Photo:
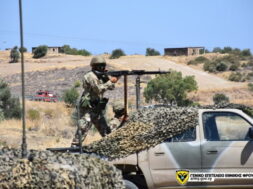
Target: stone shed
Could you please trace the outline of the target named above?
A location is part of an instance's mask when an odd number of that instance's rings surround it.
[[[48,46],[47,54],[56,54],[60,53],[60,51],[62,47],[54,46]],[[32,52],[34,52],[34,50],[38,47],[32,47]]]
[[[166,55],[171,56],[179,56],[183,55],[187,56],[192,55],[198,55],[200,54],[200,50],[203,49],[204,51],[204,47],[181,47],[179,48],[166,48],[165,47],[164,52],[165,57]]]

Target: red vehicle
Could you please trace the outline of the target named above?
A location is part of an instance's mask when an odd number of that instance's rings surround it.
[[[48,91],[39,90],[38,92],[37,90],[35,97],[34,95],[34,100],[37,101],[52,102],[56,102],[58,101],[58,97],[57,96],[52,93],[54,92]]]

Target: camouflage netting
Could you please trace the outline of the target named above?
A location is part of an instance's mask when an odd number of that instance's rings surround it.
[[[83,147],[84,151],[88,152],[92,152],[109,158],[110,159],[125,157],[131,154],[145,150],[155,146],[163,141],[179,134],[190,128],[195,127],[198,123],[198,110],[201,109],[233,108],[240,109],[249,115],[253,116],[253,109],[249,107],[243,105],[235,104],[218,104],[220,105],[215,105],[196,107],[168,107],[146,108],[139,111],[130,117],[129,121],[125,123],[123,127],[115,131],[109,135],[87,146]]]
[[[156,145],[169,138],[181,133],[190,128],[195,127],[198,123],[197,117],[198,113],[198,108],[160,107],[155,109],[151,108],[143,109],[137,112],[131,116],[127,123],[121,128],[112,133],[104,138],[89,145],[83,147],[85,151],[89,152],[93,152],[102,156],[108,157],[110,159],[120,158],[147,149]]]
[[[110,165],[105,161],[89,155],[83,154],[54,153],[47,151],[30,151],[27,159],[21,159],[21,152],[22,151],[8,148],[0,149],[0,188],[12,189],[15,188],[73,188],[78,189],[85,188],[92,189],[115,188],[124,188],[121,173],[114,166]]]

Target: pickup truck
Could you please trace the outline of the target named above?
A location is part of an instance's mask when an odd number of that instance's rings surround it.
[[[199,109],[199,121],[195,128],[190,129],[181,134],[168,139],[152,148],[111,162],[121,171],[126,182],[126,188],[147,188],[151,189],[156,188],[207,188],[211,187],[226,188],[253,188],[253,119],[242,111],[237,109]],[[189,181],[183,184],[178,181],[177,171],[187,170],[189,174],[194,173],[203,173],[202,175],[209,173],[219,173],[228,177],[231,175],[239,178],[215,178],[211,183],[204,180],[196,182]],[[249,173],[249,178],[243,173]],[[181,181],[185,178],[192,177],[183,177]],[[198,174],[197,176],[202,176]]]

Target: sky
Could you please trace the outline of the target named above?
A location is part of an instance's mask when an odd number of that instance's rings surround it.
[[[253,0],[71,0],[22,0],[23,16],[24,46],[31,52],[31,48],[41,45],[56,46],[62,46],[66,44],[78,49],[85,49],[94,54],[111,53],[112,50],[119,48],[123,50],[126,54],[145,54],[146,48],[153,48],[159,51],[162,55],[165,48],[193,46],[203,46],[211,51],[214,47],[221,47],[228,46],[243,49],[250,48],[253,53]],[[20,46],[19,9],[19,0],[0,0],[0,50],[16,46]]]

